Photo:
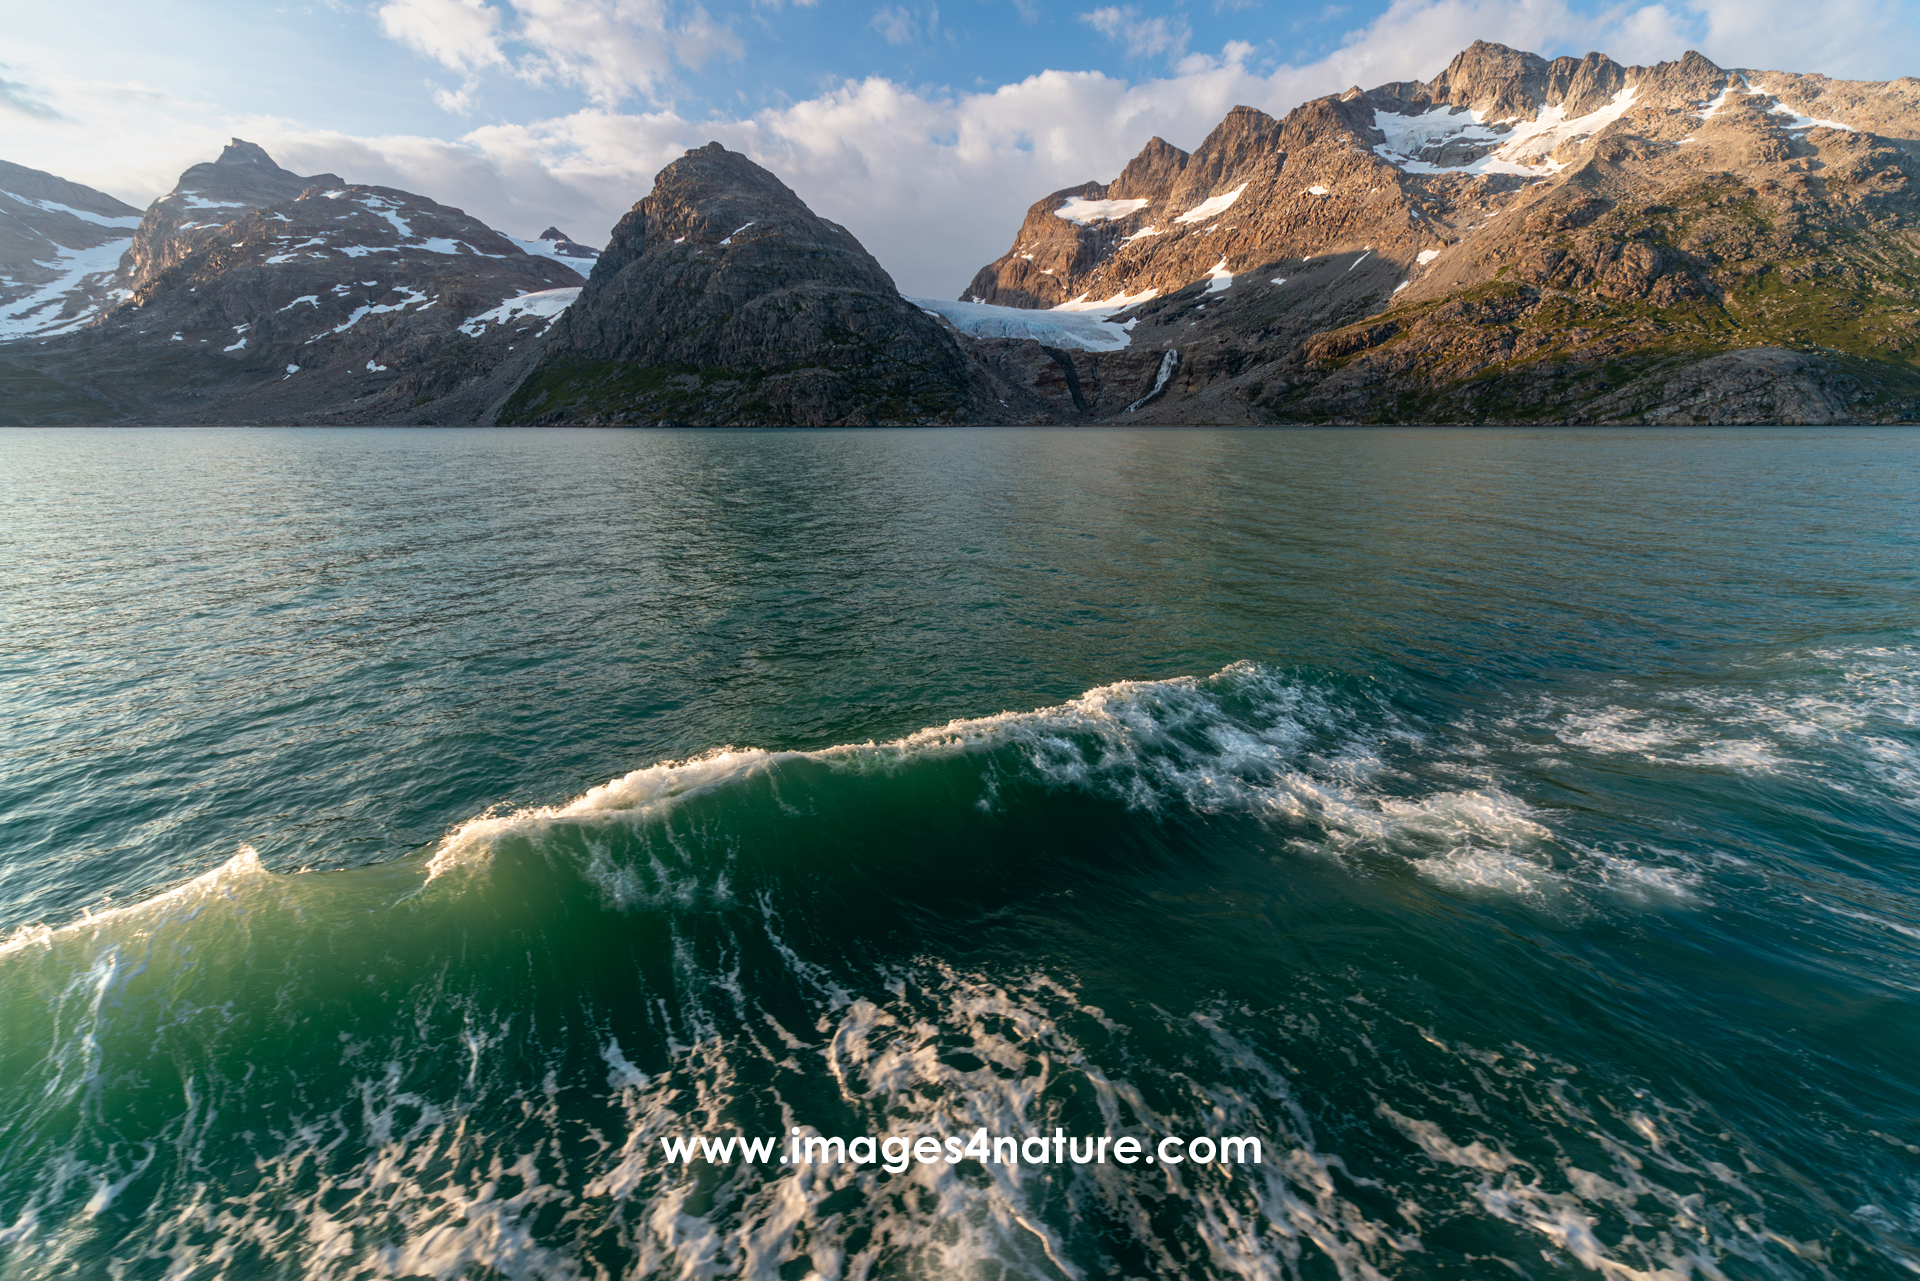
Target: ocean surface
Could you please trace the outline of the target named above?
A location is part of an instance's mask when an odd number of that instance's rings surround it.
[[[668,432],[284,430],[0,431],[0,1278],[1073,1278],[1910,1278],[1920,1273],[1920,431],[1706,430]],[[1259,1136],[1261,1164],[668,1163],[666,1138],[996,1135]]]

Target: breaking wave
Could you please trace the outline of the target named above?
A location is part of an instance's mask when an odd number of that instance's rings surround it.
[[[410,859],[341,871],[274,874],[253,850],[150,900],[61,926],[17,931],[0,950],[0,1140],[13,1155],[0,1175],[0,1276],[257,1277],[1245,1277],[1477,1276],[1578,1263],[1608,1278],[1867,1276],[1920,1268],[1899,1140],[1852,1152],[1858,1209],[1799,1164],[1810,1152],[1764,1134],[1680,1067],[1701,1029],[1652,1029],[1644,1071],[1568,1053],[1568,1024],[1626,1035],[1619,1011],[1567,1013],[1565,992],[1521,989],[1516,954],[1549,947],[1569,966],[1597,966],[1578,929],[1620,931],[1673,911],[1701,921],[1742,883],[1706,880],[1711,850],[1596,839],[1550,789],[1558,754],[1634,755],[1666,768],[1770,773],[1788,768],[1804,735],[1853,735],[1863,778],[1900,793],[1907,748],[1881,724],[1913,709],[1902,668],[1863,659],[1854,700],[1546,703],[1495,721],[1416,712],[1372,683],[1237,663],[1209,677],[1105,685],[1057,707],[954,721],[897,739],[794,752],[732,747],[636,770],[559,805],[478,816]],[[688,1133],[954,1134],[1256,1133],[1270,1154],[1261,1167],[736,1167],[666,1165],[659,1140]],[[1385,954],[1388,922],[1427,922],[1422,952]],[[1900,939],[1899,906],[1881,902],[1853,924]],[[1482,1017],[1493,992],[1509,1003],[1504,1024]]]

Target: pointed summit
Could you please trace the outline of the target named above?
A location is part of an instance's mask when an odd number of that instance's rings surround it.
[[[579,300],[554,324],[539,364],[501,411],[503,422],[834,424],[950,422],[963,418],[971,388],[967,363],[943,324],[900,296],[886,273],[847,230],[816,215],[779,178],[749,159],[714,143],[688,152],[656,175],[651,192],[621,220]]]
[[[165,269],[185,258],[193,249],[245,212],[294,199],[311,186],[345,187],[345,181],[331,172],[304,177],[280,167],[260,145],[235,137],[216,160],[195,165],[183,172],[174,190],[149,207],[130,248],[130,269],[122,286],[137,291]]]
[[[280,172],[279,167],[264,149],[257,144],[235,137],[223,150],[221,156],[213,163],[224,166],[247,164],[262,165]]]

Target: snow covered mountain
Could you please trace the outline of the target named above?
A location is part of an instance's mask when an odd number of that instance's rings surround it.
[[[293,417],[365,404],[372,412],[439,397],[485,373],[549,324],[578,293],[591,252],[556,235],[538,254],[459,210],[400,189],[347,184],[332,174],[301,176],[283,169],[256,145],[235,138],[217,160],[187,169],[176,188],[138,217],[117,213],[119,239],[94,252],[126,257],[104,316],[67,304],[59,341],[34,344],[32,396],[87,418],[107,405],[118,413],[165,421],[173,414],[219,422],[237,415]]]
[[[1154,138],[1116,179],[1059,190],[1031,207],[1009,252],[982,270],[959,303],[906,299],[846,230],[816,217],[776,176],[713,143],[666,167],[598,258],[557,231],[519,242],[417,194],[290,174],[239,140],[147,214],[129,241],[126,303],[108,311],[59,291],[82,274],[66,257],[126,235],[124,207],[30,171],[4,170],[35,230],[17,243],[6,283],[56,335],[0,343],[0,421],[809,423],[1056,422],[1920,422],[1920,80],[1879,83],[1723,68],[1696,53],[1654,67],[1540,56],[1478,42],[1431,80],[1348,89],[1276,118],[1239,106],[1191,154]]]
[[[215,161],[195,165],[183,172],[174,189],[154,202],[144,213],[134,237],[123,287],[134,291],[220,234],[227,225],[246,212],[295,198],[314,186],[341,187],[344,180],[330,173],[303,177],[281,168],[259,145],[235,137]]]
[[[47,173],[0,161],[0,341],[70,332],[94,320],[124,296],[117,275],[141,218],[141,212],[106,194]]]
[[[1132,346],[1172,352],[1176,369],[1143,415],[1206,421],[1599,418],[1769,421],[1920,414],[1919,183],[1920,81],[1842,82],[1820,76],[1721,68],[1698,53],[1654,66],[1623,66],[1599,54],[1551,60],[1481,41],[1429,82],[1400,82],[1309,101],[1280,120],[1237,106],[1191,155],[1154,138],[1114,181],[1062,189],[1032,205],[1009,252],[980,270],[963,299],[1023,309],[1088,309],[1131,328]],[[1106,358],[1096,352],[1070,358],[1082,385]],[[1038,389],[1057,373],[1029,360]]]

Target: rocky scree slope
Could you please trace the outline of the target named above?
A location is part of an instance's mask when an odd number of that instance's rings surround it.
[[[945,323],[900,297],[890,277],[847,230],[816,215],[773,174],[713,142],[668,165],[656,178],[653,189],[618,223],[579,300],[554,323],[536,367],[499,411],[502,422],[658,424],[906,424],[1004,420],[1019,413],[999,403],[1008,394],[962,348]]]
[[[1071,416],[1085,413],[1058,367],[1067,363],[1081,388],[1114,372],[1132,390],[1154,352],[1173,363],[1160,395],[1127,416],[1142,421],[1908,421],[1920,414],[1920,239],[1913,150],[1920,139],[1920,81],[1838,82],[1815,76],[1723,69],[1697,54],[1651,67],[1623,66],[1598,54],[1554,60],[1478,42],[1429,82],[1402,82],[1313,100],[1279,121],[1240,106],[1190,156],[1155,138],[1113,183],[1066,188],[1033,205],[1010,252],[978,273],[966,297],[1024,308],[1098,304],[1135,324],[1130,350],[1042,359],[1010,348],[994,357],[1001,374]]]
[[[481,387],[500,365],[533,356],[529,344],[577,294],[583,277],[563,260],[535,254],[461,211],[399,189],[343,184],[330,174],[280,200],[247,206],[288,189],[293,178],[250,144],[235,143],[217,163],[190,168],[174,195],[236,197],[219,203],[221,220],[211,231],[156,204],[136,234],[125,303],[100,323],[54,341],[0,348],[0,385],[9,393],[0,412],[23,421],[422,421],[425,406],[469,419],[478,411],[460,402],[458,392]]]
[[[41,171],[0,161],[0,340],[67,333],[91,322],[125,296],[119,280],[122,259],[141,220],[140,211],[104,193]]]

